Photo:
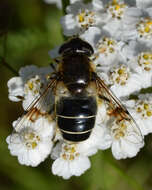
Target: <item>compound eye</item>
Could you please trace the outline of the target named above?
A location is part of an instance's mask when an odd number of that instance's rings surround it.
[[[84,41],[79,38],[74,38],[72,39],[66,43],[61,46],[59,50],[59,54],[66,55],[66,54],[79,53],[85,54],[89,56],[91,56],[94,52],[94,51],[91,45],[88,43]]]
[[[91,56],[94,52],[93,48],[90,46],[91,47],[86,48],[88,47],[84,47],[82,48],[84,53],[89,56]],[[88,45],[89,45],[89,44],[88,43]]]

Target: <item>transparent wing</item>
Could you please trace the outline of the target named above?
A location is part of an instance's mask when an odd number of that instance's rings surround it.
[[[98,90],[98,94],[99,98],[103,99],[107,106],[107,111],[108,115],[114,118],[117,123],[121,126],[129,125],[130,128],[131,126],[131,130],[129,130],[128,135],[136,134],[138,144],[139,142],[143,142],[143,136],[140,130],[140,129],[135,121],[123,104],[121,102],[112,92],[104,82],[101,78],[96,75],[95,77],[96,79],[96,85]]]
[[[32,103],[28,106],[25,112],[21,117],[15,124],[14,126],[15,132],[19,132],[23,127],[23,126],[27,125],[27,126],[36,120],[40,115],[44,115],[49,112],[53,108],[54,102],[53,90],[54,91],[55,91],[57,83],[57,80],[55,79],[51,79],[51,80],[44,91],[43,92],[39,97],[35,98]]]

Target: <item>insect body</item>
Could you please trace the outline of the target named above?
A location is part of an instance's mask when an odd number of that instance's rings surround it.
[[[52,112],[56,121],[56,126],[61,133],[64,140],[72,142],[79,142],[88,139],[94,127],[99,105],[98,104],[98,100],[100,99],[106,104],[107,110],[107,114],[115,119],[117,124],[128,123],[132,126],[133,130],[139,137],[142,142],[142,136],[140,131],[136,123],[125,107],[122,104],[113,94],[109,89],[102,79],[97,75],[92,63],[89,58],[93,53],[93,49],[91,45],[84,41],[79,38],[74,38],[69,41],[61,46],[59,50],[61,57],[57,71],[50,77],[50,81],[47,87],[39,98],[38,98],[28,107],[27,112],[20,120],[15,127],[17,131],[21,128],[25,120],[31,120],[33,123],[33,118],[39,114],[42,114],[42,108],[48,97],[51,101],[50,92],[54,92],[55,98],[54,106],[51,111],[47,111],[43,110],[43,114]]]
[[[56,105],[56,110],[57,124],[62,133],[64,139],[70,141],[82,141],[87,139],[90,135],[95,123],[95,119],[97,111],[97,105],[96,98],[95,94],[89,94],[87,90],[90,86],[92,82],[92,72],[88,56],[92,54],[93,50],[91,46],[87,43],[83,41],[78,38],[76,38],[65,44],[61,47],[59,51],[62,55],[62,63],[59,70],[59,74],[62,78],[63,83],[68,90],[69,93],[67,97],[61,96]]]

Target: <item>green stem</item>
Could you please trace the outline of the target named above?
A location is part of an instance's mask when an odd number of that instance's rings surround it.
[[[1,64],[7,68],[9,70],[15,75],[18,75],[18,72],[5,61],[5,59],[7,55],[7,36],[8,32],[6,32],[8,31],[4,32],[3,39],[3,56],[0,57],[0,64]]]
[[[0,57],[0,64],[1,64],[7,68],[9,70],[15,75],[18,75],[18,72],[7,63],[3,57]]]
[[[64,16],[66,13],[66,7],[70,4],[70,0],[62,0],[62,9]]]
[[[70,6],[70,0],[62,0],[62,9],[63,15],[66,15],[66,9],[69,4]],[[67,41],[68,39],[68,37],[63,35],[63,31],[62,34],[64,41]]]

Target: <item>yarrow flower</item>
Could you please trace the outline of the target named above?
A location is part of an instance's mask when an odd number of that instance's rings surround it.
[[[152,94],[142,94],[144,95],[139,95],[138,99],[134,100],[127,101],[126,104],[128,107],[128,109],[136,121],[143,135],[148,135],[146,134],[152,133],[151,121],[152,117]]]
[[[139,75],[131,70],[127,65],[123,64],[118,64],[117,66],[111,67],[108,73],[108,78],[111,90],[112,90],[117,97],[120,97],[127,96],[132,93],[136,91],[141,89],[141,80],[140,75]]]
[[[110,33],[110,35],[117,39],[120,39],[122,31],[123,22],[125,13],[127,10],[129,5],[125,4],[124,1],[114,0],[111,1],[107,4],[105,6],[105,10],[107,14],[106,15],[106,23],[103,27],[103,29]]]
[[[125,20],[124,18],[123,28],[122,39],[126,41],[129,40],[136,40],[145,44],[150,47],[151,47],[151,40],[150,40],[152,36],[152,18],[151,9],[149,8],[143,10],[138,8],[131,8],[127,10],[125,14]]]
[[[92,46],[94,52],[90,59],[90,67],[101,78],[101,83],[92,84],[90,88],[85,88],[90,97],[95,96],[97,107],[97,114],[88,116],[84,118],[95,117],[94,125],[93,129],[87,131],[90,135],[86,140],[78,142],[68,141],[63,138],[63,132],[72,136],[74,132],[67,131],[58,127],[58,117],[65,119],[78,119],[70,116],[56,115],[57,111],[56,105],[59,100],[70,97],[70,92],[65,88],[62,80],[56,81],[51,80],[51,76],[56,73],[49,67],[45,67],[39,68],[35,66],[28,66],[24,67],[19,70],[19,76],[11,78],[8,82],[9,99],[16,102],[21,101],[24,109],[29,112],[13,123],[13,133],[7,137],[8,148],[13,156],[17,156],[19,163],[21,164],[35,167],[42,162],[49,156],[54,160],[52,166],[52,174],[68,179],[72,176],[80,176],[92,166],[89,157],[95,154],[100,150],[105,150],[111,148],[112,154],[115,159],[123,159],[135,157],[140,150],[144,145],[144,136],[152,132],[151,121],[152,123],[152,94],[141,94],[141,89],[150,87],[152,83],[152,51],[151,47],[152,37],[152,16],[151,12],[152,4],[150,0],[143,1],[139,0],[130,4],[125,1],[111,0],[109,1],[95,0],[87,4],[82,1],[75,0],[71,0],[69,5],[66,9],[66,14],[61,19],[61,23],[64,35],[70,37],[77,35]],[[52,59],[56,59],[59,63],[63,61],[59,52],[60,45],[49,52]],[[45,2],[56,3],[61,7],[61,1],[53,1],[45,0]],[[50,83],[53,87],[50,93]],[[87,109],[85,105],[82,109]],[[56,69],[62,70],[60,67]],[[133,99],[134,95],[137,98]],[[80,132],[80,135],[84,134]]]
[[[135,130],[133,126],[130,122],[125,121],[121,121],[119,122],[115,120],[108,124],[107,123],[107,127],[105,129],[106,131],[103,138],[108,140],[107,141],[108,145],[109,143],[109,147],[111,147],[113,156],[117,159],[124,159],[128,157],[130,158],[136,156],[140,149],[141,148],[143,147],[144,143],[142,140],[142,138],[140,136],[140,131],[137,132],[135,127]],[[105,141],[106,143],[106,140]]]
[[[151,76],[152,78],[151,60],[152,56],[151,58],[152,51],[148,46],[142,43],[139,43],[135,41],[132,41],[128,43],[129,44],[125,46],[123,50],[124,58],[125,56],[128,64],[128,65],[132,71],[133,70],[141,79],[145,79],[141,81],[141,87],[144,88],[150,87],[152,83]]]
[[[42,92],[43,92],[47,85],[47,74],[50,74],[52,71],[53,70],[49,67],[39,68],[35,66],[27,66],[25,67],[20,69],[19,74],[21,76],[17,77],[14,77],[9,80],[7,86],[8,84],[9,94],[9,99],[12,101],[19,102],[17,101],[22,101],[24,110],[26,110],[29,105],[35,98],[39,97]]]
[[[52,170],[53,174],[61,176],[63,176],[64,179],[67,179],[71,177],[72,175],[79,176],[83,173],[88,169],[90,168],[90,162],[88,158],[83,151],[83,148],[81,151],[81,145],[77,144],[68,144],[62,143],[64,144],[58,144],[54,149],[55,154],[57,154],[56,152],[57,148],[59,152],[58,151],[59,156],[54,162],[52,166]],[[62,147],[57,147],[60,146]]]
[[[46,157],[50,154],[53,144],[52,139],[54,131],[55,123],[50,120],[49,116],[42,116],[35,121],[36,122],[31,122],[27,121],[23,123],[22,129],[18,131],[7,137],[8,148],[10,149],[11,154],[18,157],[19,164],[23,164],[29,166],[36,166],[46,159]],[[13,123],[13,124],[15,128],[17,122],[19,122],[20,118],[18,120]]]
[[[97,69],[101,67],[101,68],[106,67],[111,67],[109,66],[115,62],[118,62],[123,59],[121,55],[121,48],[123,47],[124,43],[120,41],[121,42],[116,42],[118,41],[112,38],[107,37],[103,37],[96,43],[95,48],[95,52],[93,56],[93,61],[95,65],[96,63]]]
[[[64,32],[63,30],[64,35],[69,36],[70,36],[82,33],[86,31],[89,28],[93,26],[95,26],[102,23],[101,16],[102,16],[100,12],[102,12],[103,9],[102,2],[98,0],[93,0],[93,2],[88,4],[84,4],[83,2],[79,1],[76,2],[67,7],[67,12],[68,14],[61,18],[61,23],[63,27]]]

